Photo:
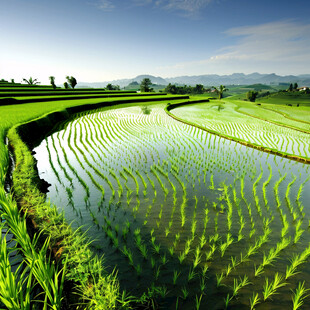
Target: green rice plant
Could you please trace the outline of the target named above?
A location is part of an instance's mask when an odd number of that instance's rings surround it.
[[[161,256],[161,260],[163,266],[164,265],[168,262],[166,255],[167,254],[165,254]]]
[[[194,269],[195,268],[190,267],[188,277],[188,282],[189,282],[194,279],[197,275],[197,274]]]
[[[174,270],[173,279],[173,285],[176,285],[177,280],[181,273],[180,271]]]
[[[250,297],[250,310],[255,310],[255,306],[256,306],[260,303],[260,299],[257,292],[256,295],[253,291],[253,295],[254,296]]]
[[[254,266],[255,270],[255,274],[254,272],[255,277],[257,277],[261,275],[264,271],[264,265],[262,264],[260,264],[257,268],[256,265]]]
[[[134,266],[135,269],[138,276],[139,278],[141,276],[142,272],[142,268],[140,264],[138,264]]]
[[[294,254],[292,258],[290,260],[291,263],[290,266],[287,266],[286,273],[286,279],[298,273],[296,270],[298,267],[300,265],[306,262],[308,257],[310,256],[310,244],[303,252],[298,255],[299,254]]]
[[[178,257],[180,264],[182,264],[187,255],[186,254],[184,251],[180,253]]]
[[[240,289],[252,283],[249,282],[247,275],[246,277],[246,274],[243,279],[240,276],[240,282],[236,279],[234,277],[233,293],[233,297],[235,297],[238,293]]]
[[[31,310],[31,294],[33,290],[34,286],[31,270],[26,266],[25,267],[23,262],[20,264],[15,272],[12,272],[11,267],[8,248],[7,247],[7,242],[6,235],[3,235],[2,229],[4,224],[0,224],[0,229],[1,237],[0,242],[0,276],[0,302],[8,308],[6,309],[12,309]],[[20,276],[18,277],[19,272],[20,272]],[[22,272],[22,267],[24,269]]]
[[[293,310],[297,310],[298,309],[303,305],[304,301],[305,298],[309,296],[310,295],[305,295],[309,290],[310,289],[305,289],[304,285],[305,283],[305,281],[301,282],[299,282],[298,286],[292,296]]]
[[[189,294],[189,292],[186,287],[184,287],[181,289],[183,296],[182,298],[185,300],[186,300]]]
[[[160,275],[160,268],[161,266],[160,265],[156,267],[155,270],[155,279],[158,280]]]
[[[200,237],[200,241],[199,245],[201,249],[203,248],[207,241],[204,234]]]
[[[225,275],[227,278],[228,276],[231,272],[233,270],[233,266],[232,268],[231,264],[229,264],[226,266]]]
[[[198,310],[200,309],[201,302],[203,295],[202,293],[199,298],[196,294],[195,299],[195,309]]]
[[[130,249],[129,250],[125,244],[123,247],[123,249],[121,249],[121,252],[126,256],[128,260],[130,265],[133,266],[134,266],[133,257],[133,255]]]
[[[226,297],[227,298],[224,298],[225,305],[225,309],[228,309],[229,304],[233,297],[234,296],[230,296],[229,292]]]
[[[122,232],[122,237],[125,242],[127,239],[128,233],[129,231],[127,227],[123,227]]]
[[[201,269],[201,273],[203,277],[205,277],[207,272],[209,269],[209,267],[207,263],[204,263],[203,267]]]
[[[283,217],[283,226],[281,230],[281,238],[284,238],[288,232],[289,226],[289,224],[287,220],[286,219],[286,214],[284,214]]]
[[[216,234],[218,230],[218,218],[219,212],[217,212],[214,218],[214,230]]]
[[[305,230],[300,229],[301,225],[302,225],[302,221],[300,220],[299,220],[296,225],[296,229],[293,243],[296,244],[299,240],[304,231]]]
[[[160,246],[161,248],[160,244],[157,244],[153,243],[152,246],[153,244],[153,249],[154,253],[158,254],[159,256],[160,252]]]
[[[195,236],[195,234],[197,226],[197,222],[198,221],[194,220],[192,222],[191,228],[192,238],[196,237]]]
[[[222,281],[224,277],[224,273],[223,272],[220,274],[216,274],[217,287],[220,287],[222,285],[224,284],[221,284]]]
[[[148,256],[148,251],[145,244],[141,244],[139,247],[139,249],[144,259],[147,260]]]
[[[195,258],[193,262],[193,267],[194,269],[200,264],[201,260],[201,251],[199,246],[197,246],[195,250],[195,256],[194,256]]]
[[[161,298],[165,298],[168,294],[169,293],[166,286],[164,285],[165,286],[161,286],[157,288],[157,291],[161,297]]]
[[[153,270],[155,266],[155,264],[156,262],[154,257],[151,257],[151,266]]]
[[[214,187],[213,174],[211,174],[210,180],[210,184],[209,189],[213,189],[212,190],[216,187]]]
[[[278,271],[277,273],[275,273],[274,279],[270,284],[267,277],[265,280],[265,283],[263,287],[263,291],[264,301],[268,299],[271,296],[275,294],[278,289],[286,285],[288,283],[283,282],[283,276],[279,275]]]
[[[279,197],[279,195],[278,191],[280,183],[286,178],[287,173],[286,172],[284,176],[283,176],[275,183],[274,188],[274,192],[277,204],[278,209],[279,208],[281,204]]]

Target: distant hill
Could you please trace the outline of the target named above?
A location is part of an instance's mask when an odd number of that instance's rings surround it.
[[[135,81],[139,83],[145,78],[149,78],[153,84],[166,85],[170,83],[182,85],[191,85],[202,84],[205,86],[216,86],[221,84],[226,85],[249,85],[254,84],[277,85],[280,83],[298,83],[299,86],[310,86],[310,74],[306,74],[297,76],[290,75],[286,76],[281,76],[274,74],[261,74],[256,72],[251,74],[236,73],[229,75],[214,75],[216,74],[209,75],[187,76],[183,76],[168,78],[157,77],[150,75],[140,75],[130,79],[122,79],[110,81],[90,83],[86,82],[79,82],[77,87],[105,87],[109,83],[120,86],[122,88]]]

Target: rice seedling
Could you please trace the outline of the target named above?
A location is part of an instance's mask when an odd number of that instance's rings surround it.
[[[181,273],[180,271],[174,270],[173,279],[173,285],[176,285],[177,280],[179,277]]]
[[[233,297],[234,296],[230,296],[229,292],[226,297],[227,298],[224,298],[225,305],[225,309],[228,309],[229,304]]]
[[[223,272],[220,274],[216,274],[216,277],[217,287],[219,287],[224,284],[221,283],[224,277],[224,273]]]
[[[181,297],[185,300],[186,300],[189,294],[189,292],[186,287],[184,287],[181,289],[183,296]]]
[[[263,293],[264,301],[271,297],[272,295],[276,294],[276,291],[280,288],[286,285],[288,283],[283,282],[283,276],[279,275],[278,271],[277,273],[275,273],[274,279],[270,284],[268,278],[265,278],[265,283],[263,287]]]
[[[310,295],[305,295],[309,290],[304,287],[305,281],[298,283],[298,287],[296,288],[295,292],[293,292],[292,298],[293,308],[291,309],[295,310],[299,309],[303,304],[304,303],[304,299]]]
[[[159,256],[160,252],[160,246],[161,248],[160,244],[157,244],[153,243],[152,246],[153,244],[153,249],[154,253],[158,254]]]
[[[204,234],[200,237],[200,244],[199,245],[201,249],[203,248],[207,241]]]
[[[255,306],[256,306],[260,303],[260,299],[257,292],[256,295],[253,291],[253,295],[254,296],[250,297],[250,310],[255,310]]]
[[[190,267],[188,275],[188,282],[189,282],[194,279],[197,275],[197,273],[193,270],[195,269]]]
[[[235,297],[238,293],[240,289],[250,284],[249,280],[248,282],[248,277],[245,275],[243,279],[241,278],[240,277],[240,281],[239,283],[238,279],[234,278],[233,293],[233,297]]]
[[[161,269],[160,271],[161,266],[160,265],[156,267],[155,270],[155,275],[154,275],[156,280],[158,280],[160,275],[160,273]]]
[[[141,276],[142,272],[142,268],[140,264],[138,264],[134,266],[136,272],[139,278]]]
[[[304,231],[305,230],[300,229],[301,225],[302,225],[302,221],[300,220],[299,220],[296,225],[296,229],[293,243],[296,244],[298,242],[302,235]]]
[[[195,309],[198,310],[200,309],[201,302],[203,295],[202,293],[199,298],[196,294],[195,299]]]
[[[194,269],[200,264],[201,260],[201,251],[199,246],[197,246],[195,250],[195,258],[193,262],[193,267]]]

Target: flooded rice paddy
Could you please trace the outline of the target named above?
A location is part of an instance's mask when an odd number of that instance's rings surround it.
[[[176,121],[165,114],[163,105],[158,104],[144,109],[138,107],[104,109],[85,115],[62,125],[59,131],[48,137],[35,149],[40,176],[51,184],[46,198],[65,212],[66,220],[75,227],[81,227],[93,241],[92,246],[95,253],[104,254],[104,263],[108,271],[117,270],[121,288],[133,295],[140,296],[144,293],[155,294],[158,304],[165,309],[223,309],[227,306],[231,309],[282,309],[292,305],[291,297],[300,283],[305,281],[304,288],[310,288],[309,244],[310,238],[309,223],[310,215],[309,166],[249,148]],[[305,304],[310,308],[310,300],[305,299]]]

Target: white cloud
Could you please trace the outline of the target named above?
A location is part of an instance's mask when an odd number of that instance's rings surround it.
[[[158,0],[156,5],[159,5],[166,9],[171,10],[176,10],[183,11],[190,14],[194,14],[200,10],[201,9],[205,7],[212,2],[214,1],[212,0]]]
[[[99,0],[96,4],[96,6],[100,9],[104,11],[112,11],[115,7],[115,5],[109,0]]]
[[[268,73],[275,72],[279,74],[301,74],[310,72],[310,24],[300,24],[294,21],[291,20],[287,21],[281,21],[252,26],[248,26],[229,29],[224,33],[230,37],[236,37],[236,44],[227,46],[219,50],[217,54],[202,60],[180,63],[174,65],[169,68],[173,71],[186,72],[192,71],[193,74],[214,73],[224,74],[238,72],[250,73],[256,71]]]
[[[174,11],[180,11],[186,14],[187,15],[194,15],[200,11],[202,9],[212,2],[216,1],[214,0],[132,0],[134,4],[139,6],[153,4],[155,7],[167,10]]]

